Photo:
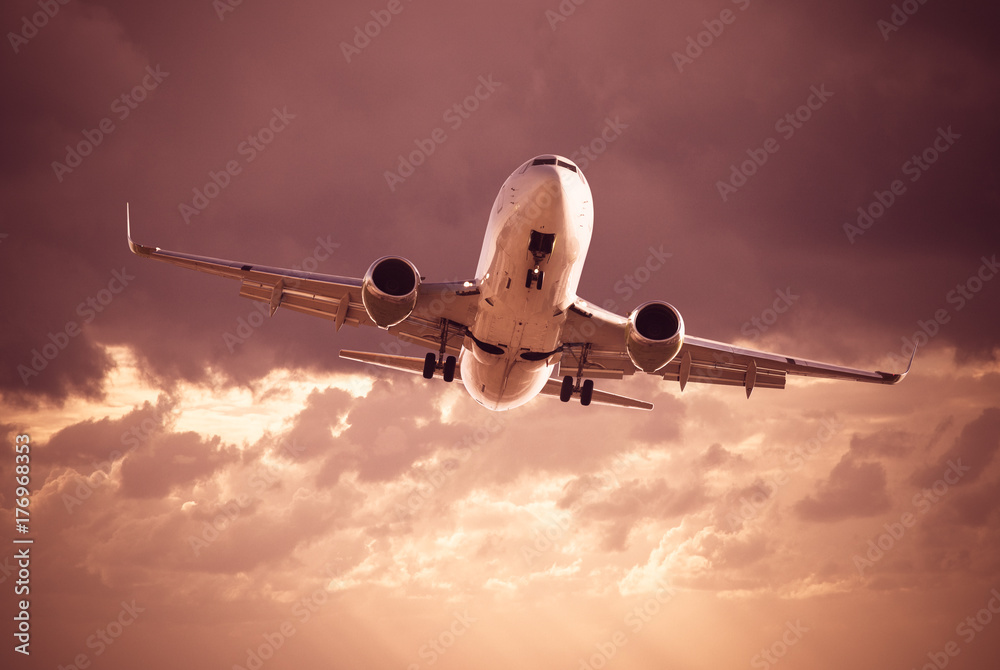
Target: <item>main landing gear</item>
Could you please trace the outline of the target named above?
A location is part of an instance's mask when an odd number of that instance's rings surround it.
[[[591,404],[594,388],[594,382],[590,379],[583,380],[582,385],[576,385],[572,376],[567,375],[563,379],[559,397],[562,402],[569,402],[574,392],[578,390],[580,398],[581,405],[586,406]]]
[[[436,370],[441,369],[443,378],[445,382],[453,382],[455,375],[457,361],[456,357],[451,355],[445,356],[446,348],[448,337],[449,321],[443,318],[440,338],[441,338],[440,346],[438,355],[432,352],[427,353],[425,357],[422,374],[424,378],[429,379],[433,378]]]
[[[450,383],[454,380],[457,361],[456,356],[447,356],[441,365],[443,380]],[[432,352],[428,352],[425,357],[423,371],[423,377],[427,379],[433,378],[435,372],[438,368],[438,355]]]
[[[578,367],[576,379],[571,375],[564,376],[560,390],[560,400],[563,402],[569,402],[573,395],[578,392],[582,406],[589,406],[592,401],[594,389],[594,383],[592,379],[586,379],[581,381],[583,370],[591,344],[587,343],[582,346],[582,350],[578,360]]]

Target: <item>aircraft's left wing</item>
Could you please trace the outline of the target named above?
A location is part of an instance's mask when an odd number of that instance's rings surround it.
[[[679,382],[682,390],[688,382],[740,386],[746,387],[748,398],[753,388],[784,388],[786,375],[794,375],[885,384],[895,384],[902,380],[910,369],[900,373],[863,370],[750,349],[687,335],[676,358],[655,373],[666,380]],[[599,308],[582,300],[577,300],[568,314],[564,332],[568,341],[578,341],[588,347],[581,373],[583,377],[619,379],[637,372],[627,352],[625,344],[626,318]],[[563,354],[561,365],[567,375],[579,367],[581,357],[572,350]]]
[[[374,325],[362,303],[360,279],[279,268],[187,254],[139,244],[133,241],[127,214],[128,243],[132,252],[140,256],[207,273],[241,281],[239,296],[267,303],[271,316],[279,307],[332,320],[337,331],[346,323],[353,326]],[[477,291],[466,282],[421,283],[416,306],[409,318],[387,330],[400,338],[435,350],[439,348],[444,320],[463,326],[471,325],[474,314]],[[460,349],[464,329],[455,328],[449,333],[447,347],[449,353],[456,355]]]

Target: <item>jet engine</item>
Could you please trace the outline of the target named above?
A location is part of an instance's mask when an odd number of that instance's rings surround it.
[[[626,330],[626,349],[633,364],[642,371],[651,373],[660,369],[676,357],[682,347],[684,336],[684,324],[680,313],[670,304],[660,301],[651,301],[639,306],[629,314]]]
[[[411,262],[399,257],[388,256],[376,260],[365,274],[362,284],[362,302],[369,317],[380,328],[387,329],[405,320],[412,312],[416,304],[420,280],[419,272]]]

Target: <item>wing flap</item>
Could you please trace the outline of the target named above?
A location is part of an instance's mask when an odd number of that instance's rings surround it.
[[[349,293],[339,299],[287,289],[281,280],[273,286],[250,280],[244,280],[241,285],[239,296],[270,304],[271,314],[280,306],[285,309],[336,321],[341,313],[340,309],[342,302],[346,310],[337,328],[345,323],[355,327],[371,323],[362,304],[352,300],[353,296]]]
[[[704,361],[692,360],[685,383],[689,382],[733,386],[745,386],[747,381],[748,366],[738,365],[726,365]],[[786,380],[785,373],[781,371],[763,369],[758,367],[754,375],[754,388],[761,388],[784,389]],[[681,382],[682,355],[675,359],[660,371],[664,380]]]

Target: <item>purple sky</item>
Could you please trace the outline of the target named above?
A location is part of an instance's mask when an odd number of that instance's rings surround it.
[[[663,3],[254,2],[147,5],[69,1],[48,19],[38,3],[18,0],[0,8],[4,32],[0,230],[2,402],[4,524],[12,528],[15,435],[32,436],[32,661],[53,669],[83,654],[94,668],[231,668],[287,623],[295,629],[263,667],[597,667],[759,667],[780,650],[781,668],[921,667],[953,641],[952,668],[990,668],[1000,652],[995,623],[962,629],[1000,587],[1000,410],[998,220],[998,12],[990,3],[764,3],[757,0]],[[537,401],[510,413],[490,414],[456,387],[372,370],[337,357],[339,348],[381,351],[395,342],[387,335],[282,311],[258,326],[258,312],[232,282],[136,258],[125,244],[125,202],[136,241],[191,253],[356,277],[387,253],[408,257],[430,281],[472,278],[491,204],[503,180],[526,159],[549,151],[576,159],[593,189],[596,227],[579,293],[624,313],[646,300],[665,299],[681,310],[690,334],[851,366],[901,371],[916,332],[921,346],[910,377],[898,388],[790,380],[785,391],[687,388],[640,377],[599,387],[656,402],[651,414]],[[856,560],[909,513],[913,522],[871,566]],[[99,655],[89,635],[130,620]],[[4,592],[13,586],[6,562],[0,564]],[[400,156],[423,163],[400,174]],[[646,261],[670,255],[654,273]]]

